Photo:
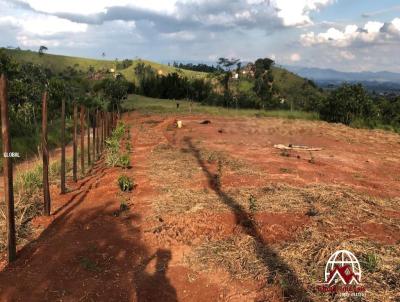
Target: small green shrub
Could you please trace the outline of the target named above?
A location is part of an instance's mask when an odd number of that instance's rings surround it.
[[[378,264],[379,260],[378,256],[374,253],[368,253],[364,255],[363,255],[360,260],[362,268],[369,272],[375,272],[378,268]]]
[[[121,201],[119,209],[117,209],[117,210],[113,212],[113,216],[118,217],[123,213],[129,210],[130,207],[128,203],[125,202],[127,201]]]
[[[122,167],[122,168],[126,169],[130,167],[130,161],[129,156],[128,154],[124,154],[120,156],[118,162],[118,166]]]
[[[121,190],[121,191],[125,192],[133,190],[134,186],[134,184],[132,180],[127,176],[125,175],[121,175],[118,179],[118,184]]]
[[[113,167],[117,166],[119,162],[119,158],[120,158],[118,153],[114,152],[107,152],[105,158],[105,162],[108,166]]]
[[[117,126],[112,133],[112,137],[116,139],[117,139],[117,141],[121,140],[123,137],[126,129],[125,125],[121,122],[119,122]]]

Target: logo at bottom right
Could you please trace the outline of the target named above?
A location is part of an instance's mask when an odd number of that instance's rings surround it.
[[[364,296],[366,290],[361,281],[362,273],[360,264],[357,258],[352,252],[345,250],[339,250],[332,254],[328,260],[325,267],[324,278],[324,282],[317,285],[317,290],[324,293],[337,294],[341,296]]]

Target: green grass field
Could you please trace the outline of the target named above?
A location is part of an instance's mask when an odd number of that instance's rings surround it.
[[[231,108],[231,109],[213,106],[207,106],[192,102],[192,109],[190,112],[190,102],[181,100],[179,101],[160,99],[151,98],[138,95],[130,95],[123,105],[123,107],[126,111],[137,110],[142,113],[149,114],[204,114],[211,115],[230,116],[253,117],[276,117],[294,119],[316,120],[320,119],[317,113],[313,113],[297,111],[273,110],[269,111],[253,109],[237,109]],[[178,101],[180,105],[179,110],[175,107]]]
[[[3,49],[6,53],[14,58],[18,62],[39,64],[51,70],[56,73],[62,72],[64,70],[68,67],[73,67],[84,72],[88,71],[89,67],[93,66],[95,70],[99,70],[104,69],[109,70],[116,67],[116,62],[113,60],[104,60],[84,58],[50,54],[45,54],[41,56],[36,52],[30,51],[7,49]],[[133,60],[133,64],[127,68],[118,71],[126,77],[130,81],[134,81],[135,77],[134,68],[140,61],[153,67],[152,68],[165,74],[177,72],[189,78],[203,78],[207,76],[207,73],[191,71],[189,70],[178,69],[174,67],[161,64],[146,60],[136,59],[138,60]]]

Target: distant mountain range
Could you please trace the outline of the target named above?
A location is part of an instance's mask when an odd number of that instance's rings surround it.
[[[323,88],[335,88],[344,82],[355,83],[361,83],[369,92],[386,93],[393,93],[400,96],[400,73],[388,72],[389,71],[373,72],[343,72],[332,69],[326,69],[291,66],[285,66],[286,69],[300,76],[314,81],[319,86]]]
[[[289,70],[301,76],[312,80],[319,81],[336,81],[347,82],[362,82],[366,81],[371,82],[389,82],[396,83],[400,84],[400,73],[388,72],[389,71],[371,72],[343,72],[332,69],[325,69],[304,67],[290,66],[284,66]]]

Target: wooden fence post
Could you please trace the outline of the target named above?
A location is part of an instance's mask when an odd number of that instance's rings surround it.
[[[97,158],[99,158],[100,151],[99,146],[99,137],[100,135],[99,130],[100,122],[99,115],[99,111],[97,108],[96,113],[96,148]]]
[[[110,123],[111,125],[110,116],[110,112],[106,112],[106,127],[107,137],[111,136],[110,135]]]
[[[11,144],[9,128],[8,106],[7,83],[6,75],[2,74],[0,80],[0,95],[1,117],[3,155],[4,191],[7,210],[6,214],[7,222],[7,251],[8,261],[11,262],[16,259],[16,244],[15,225],[13,179],[12,159],[8,156],[11,151]]]
[[[81,169],[82,177],[85,173],[85,155],[84,144],[85,132],[84,119],[85,109],[81,104],[80,111],[80,153],[81,165]]]
[[[66,192],[65,179],[66,173],[65,160],[66,156],[65,151],[65,99],[62,99],[61,118],[61,184],[60,182],[61,188],[61,194],[65,194]]]
[[[104,112],[102,112],[100,113],[101,127],[101,142],[100,147],[101,145],[101,151],[103,151],[104,143]]]
[[[91,156],[90,139],[91,126],[90,123],[90,112],[91,111],[87,110],[87,150],[88,164],[90,167],[91,161]]]
[[[77,127],[78,111],[77,106],[78,105],[74,104],[73,113],[73,120],[74,118],[73,124],[74,122],[73,129],[73,181],[76,182],[77,182]]]
[[[46,216],[50,216],[51,206],[49,186],[49,177],[48,173],[49,165],[49,158],[47,138],[48,127],[47,122],[47,99],[48,93],[46,89],[42,97],[42,149],[43,171],[43,186],[44,208],[44,213]]]
[[[97,161],[96,160],[96,127],[97,119],[96,121],[96,116],[95,114],[92,116],[93,120],[92,128],[93,138],[92,142],[93,156],[93,162]]]

